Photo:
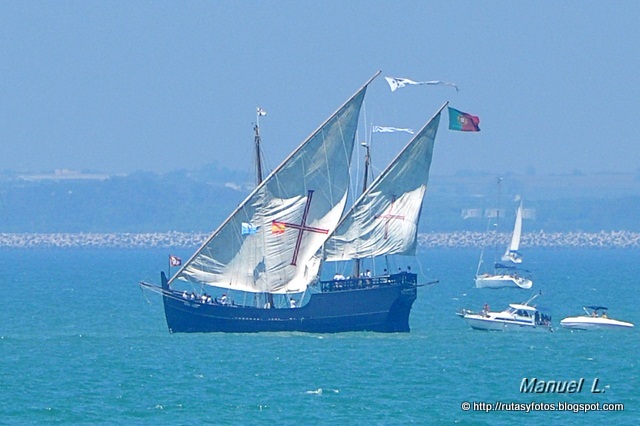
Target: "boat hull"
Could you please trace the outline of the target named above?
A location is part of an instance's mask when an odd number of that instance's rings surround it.
[[[417,287],[414,283],[410,285],[405,284],[392,284],[374,287],[317,293],[311,295],[308,303],[301,307],[262,309],[254,307],[211,304],[203,303],[193,300],[186,300],[176,291],[164,289],[163,296],[165,315],[170,332],[235,332],[239,333],[252,332],[289,332],[330,333],[356,331],[395,332],[410,332],[409,317],[412,306],[417,296]]]
[[[598,318],[582,316],[577,317],[570,317],[563,319],[560,323],[562,327],[570,329],[585,330],[621,329],[630,329],[635,326],[631,323],[630,323],[608,318]]]
[[[533,286],[532,280],[522,277],[505,274],[494,275],[486,274],[482,275],[476,276],[475,280],[476,288],[506,288],[510,287],[517,288],[529,289]]]

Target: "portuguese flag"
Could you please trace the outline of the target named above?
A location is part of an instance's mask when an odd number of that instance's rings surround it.
[[[480,131],[479,124],[479,118],[470,114],[448,107],[449,117],[449,129],[452,130],[463,131],[476,132]]]

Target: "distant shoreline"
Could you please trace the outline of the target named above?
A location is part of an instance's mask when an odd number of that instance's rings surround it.
[[[202,233],[166,232],[164,233],[0,233],[0,248],[104,248],[127,249],[163,248],[198,248],[210,234]],[[522,234],[521,247],[601,248],[640,248],[640,233],[627,231],[603,231],[596,233],[577,232],[553,233],[541,231]],[[499,243],[507,243],[509,235],[505,233],[494,236],[479,232],[460,231],[444,233],[420,233],[418,239],[420,248],[478,248],[495,244],[495,238],[499,239]]]

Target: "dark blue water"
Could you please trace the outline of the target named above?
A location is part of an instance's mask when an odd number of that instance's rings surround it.
[[[167,268],[165,251],[56,250],[0,250],[0,302],[0,424],[66,423],[81,424],[375,424],[487,424],[592,422],[633,425],[640,418],[639,303],[640,252],[632,250],[526,250],[526,265],[534,271],[534,292],[515,289],[492,290],[472,288],[478,251],[461,249],[424,251],[412,268],[441,283],[421,289],[411,317],[411,334],[348,333],[333,335],[311,335],[294,333],[170,335],[167,330],[159,297],[141,292],[136,283],[140,280],[157,281],[158,270]],[[636,323],[632,331],[607,332],[497,333],[473,331],[453,313],[460,308],[478,309],[486,302],[498,310],[513,302],[523,302],[540,289],[544,293],[536,301],[552,315],[555,326],[565,316],[581,313],[582,304],[601,304],[610,308],[610,316]],[[624,403],[624,412],[465,412],[460,407],[463,402]],[[524,394],[519,391],[523,377],[544,380],[586,380],[580,394]],[[594,378],[605,393],[590,393]]]

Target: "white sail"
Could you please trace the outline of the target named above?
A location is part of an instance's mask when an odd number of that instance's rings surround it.
[[[372,78],[257,187],[226,221],[214,233],[171,279],[170,284],[177,280],[250,292],[286,293],[292,291],[303,291],[316,276],[318,264],[309,261],[335,228],[344,210],[349,186],[349,169],[360,111],[366,89]]]
[[[417,230],[423,199],[427,186],[435,139],[442,109],[447,105],[446,103],[412,140],[407,145],[396,158],[362,195],[354,204],[325,245],[325,259],[329,261],[338,261],[393,254],[414,255],[417,244]]]
[[[522,201],[521,201],[516,214],[516,218],[512,235],[511,241],[505,253],[501,258],[501,260],[506,262],[509,261],[517,264],[522,263],[522,255],[518,252],[519,248],[521,236],[522,226],[523,212]]]

